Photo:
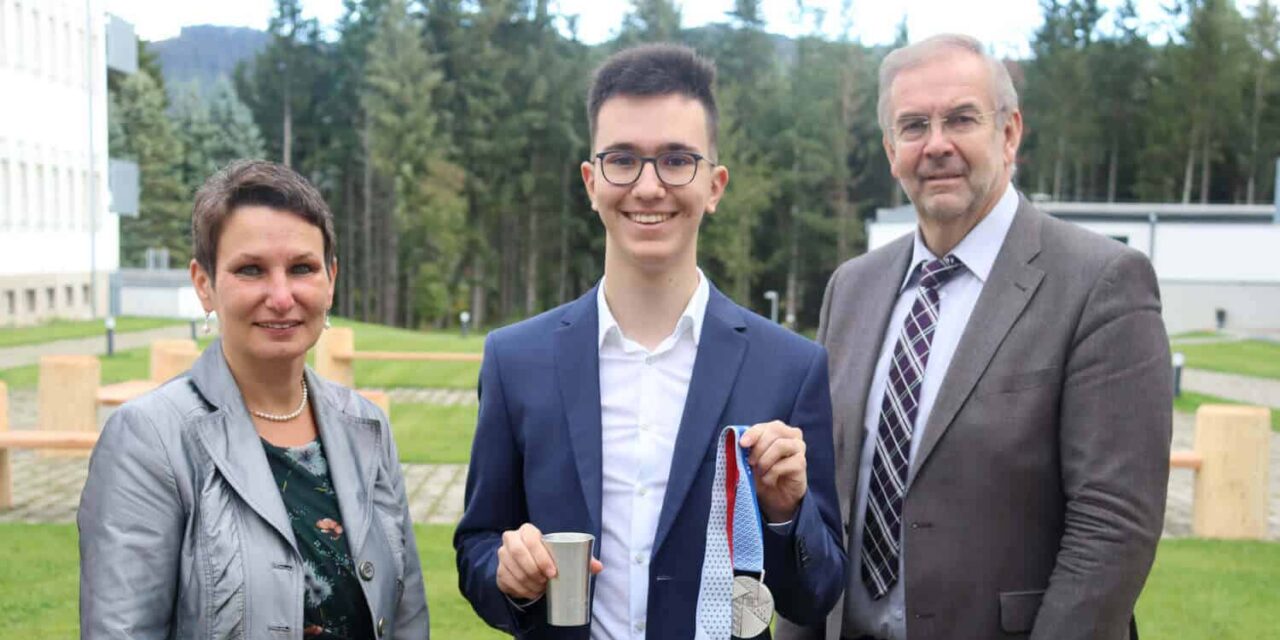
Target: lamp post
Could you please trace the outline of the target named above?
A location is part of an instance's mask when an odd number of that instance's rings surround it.
[[[116,325],[115,316],[107,315],[104,321],[106,332],[106,353],[108,357],[114,356],[114,337]]]
[[[778,318],[779,293],[775,290],[769,290],[764,293],[764,298],[770,302],[770,318],[772,323],[777,324]]]
[[[463,338],[467,338],[470,328],[471,314],[465,310],[459,313],[459,318],[461,326],[461,334]]]

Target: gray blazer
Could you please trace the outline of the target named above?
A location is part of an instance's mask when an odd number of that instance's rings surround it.
[[[907,631],[910,640],[1010,638],[1116,640],[1128,637],[1132,610],[1150,569],[1163,524],[1171,430],[1172,376],[1155,275],[1147,258],[1120,243],[1042,214],[1023,199],[945,376],[913,464],[903,508]],[[912,252],[911,236],[843,264],[831,278],[823,302],[818,340],[829,350],[840,505],[848,538],[870,384],[883,336]],[[777,638],[840,638],[843,603],[830,615],[825,629],[801,629],[782,621]]]
[[[208,348],[189,372],[120,408],[110,418],[93,453],[78,515],[81,566],[80,615],[82,639],[218,638],[302,639],[304,577],[294,535],[260,441],[217,341]],[[379,637],[417,640],[429,637],[424,586],[398,458],[387,420],[378,408],[349,389],[321,379],[309,369],[305,372],[354,564],[373,568],[370,577],[361,582]]]

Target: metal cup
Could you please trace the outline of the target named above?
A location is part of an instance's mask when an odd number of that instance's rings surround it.
[[[590,592],[590,564],[595,536],[585,533],[563,532],[544,534],[542,540],[556,565],[557,576],[549,580],[546,596],[547,600],[547,623],[552,626],[581,626],[589,624],[591,611]]]

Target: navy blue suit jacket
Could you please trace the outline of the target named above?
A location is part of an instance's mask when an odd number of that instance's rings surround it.
[[[788,535],[766,530],[766,582],[774,593],[778,610],[789,619],[818,623],[834,605],[846,581],[833,471],[831,415],[826,352],[820,347],[736,305],[712,287],[651,557],[646,638],[667,640],[693,637],[715,460],[714,438],[725,425],[758,423],[778,419],[804,430],[809,488]],[[480,379],[480,408],[466,489],[466,509],[455,535],[460,589],[486,623],[522,638],[588,638],[588,628],[554,628],[546,625],[543,600],[521,611],[497,589],[496,576],[502,532],[530,522],[544,532],[579,531],[601,536],[602,458],[596,289],[573,302],[488,335]]]

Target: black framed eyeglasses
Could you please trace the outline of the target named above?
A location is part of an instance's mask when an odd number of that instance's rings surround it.
[[[628,186],[635,183],[640,178],[645,164],[653,163],[657,178],[666,186],[675,187],[687,185],[693,181],[696,176],[699,163],[706,158],[698,153],[683,151],[674,151],[661,153],[655,156],[643,156],[627,151],[607,151],[596,154],[595,158],[600,162],[602,173],[606,181],[617,186]]]

